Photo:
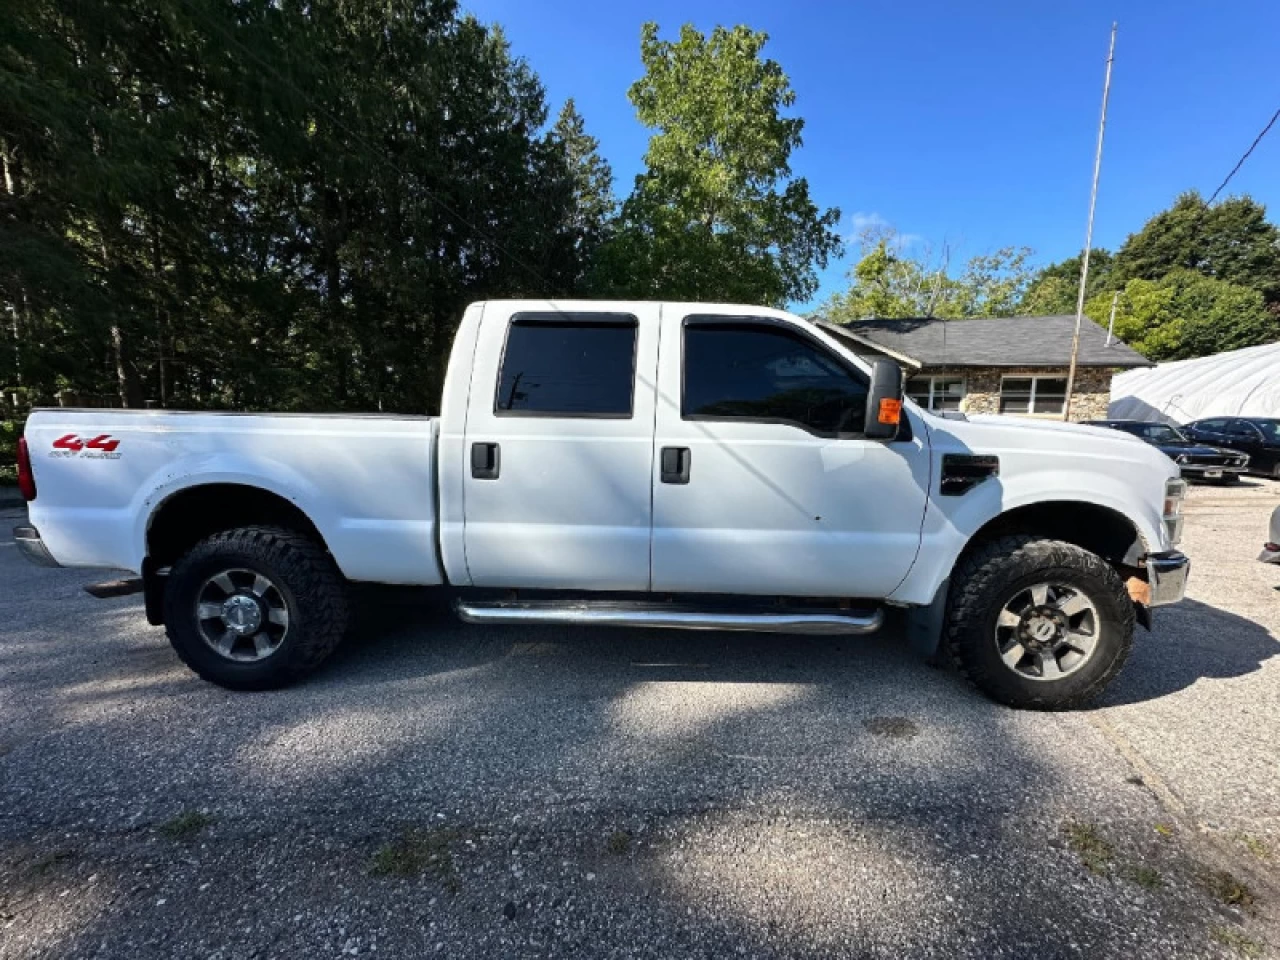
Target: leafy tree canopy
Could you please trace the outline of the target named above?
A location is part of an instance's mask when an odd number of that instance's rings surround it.
[[[1149,359],[1160,361],[1184,359],[1260,344],[1280,339],[1280,319],[1266,308],[1261,292],[1184,269],[1174,270],[1158,280],[1132,279],[1124,287],[1116,303],[1115,334]],[[1086,311],[1094,321],[1107,325],[1113,293],[1103,291],[1087,302]]]
[[[827,318],[842,324],[868,318],[1014,316],[1034,273],[1027,263],[1032,251],[1024,247],[1011,247],[972,257],[957,277],[948,272],[950,253],[945,249],[936,257],[931,247],[907,244],[902,236],[890,228],[875,227],[862,233],[859,244],[861,256],[849,273],[849,288],[832,296],[819,311]]]
[[[641,123],[654,129],[645,158],[646,168],[623,207],[618,232],[598,276],[601,288],[638,297],[741,301],[778,305],[809,298],[817,287],[816,271],[841,251],[837,209],[822,210],[811,200],[806,179],[792,176],[790,156],[801,144],[802,119],[783,115],[796,99],[788,78],[778,63],[761,55],[768,36],[745,27],[717,27],[707,36],[686,24],[675,41],[661,40],[656,23],[647,23],[642,30],[641,54],[646,73],[628,91]]]
[[[1280,300],[1280,228],[1266,220],[1266,208],[1247,197],[1230,197],[1210,207],[1196,191],[1190,191],[1179,196],[1170,208],[1156,215],[1137,233],[1131,235],[1117,253],[1114,262],[1114,279],[1117,284],[1133,279],[1158,280],[1175,270],[1184,269],[1259,291],[1270,304]]]

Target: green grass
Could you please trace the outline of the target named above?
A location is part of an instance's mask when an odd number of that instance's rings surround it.
[[[461,837],[457,829],[439,828],[430,830],[409,829],[376,851],[370,863],[370,873],[382,876],[414,877],[424,874],[434,877],[454,893],[458,888],[457,872],[452,853],[452,845]]]
[[[1090,823],[1068,822],[1063,824],[1062,829],[1069,846],[1089,871],[1100,876],[1108,875],[1114,858],[1114,848],[1101,834],[1096,826]]]
[[[1228,906],[1237,906],[1247,910],[1251,908],[1256,901],[1256,897],[1248,886],[1226,870],[1218,870],[1205,873],[1201,879],[1205,890],[1216,899]]]
[[[1240,832],[1235,835],[1237,840],[1254,856],[1260,860],[1271,860],[1271,849],[1267,842],[1244,832]]]
[[[1235,950],[1244,957],[1253,958],[1261,957],[1263,953],[1263,944],[1248,937],[1240,931],[1227,927],[1219,926],[1211,929],[1211,934],[1218,942]]]
[[[158,831],[163,835],[172,840],[183,840],[191,838],[215,822],[213,817],[200,811],[187,810],[158,826]]]
[[[1151,890],[1162,888],[1166,885],[1164,880],[1158,870],[1148,866],[1132,866],[1125,871],[1125,875],[1134,883],[1146,889]]]
[[[610,834],[606,844],[609,852],[618,855],[624,855],[630,851],[632,843],[632,838],[630,833],[624,830],[619,829]]]

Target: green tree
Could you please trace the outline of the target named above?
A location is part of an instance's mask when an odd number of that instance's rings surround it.
[[[443,362],[464,303],[493,296],[568,293],[579,286],[600,214],[590,190],[578,190],[578,162],[600,172],[580,150],[585,135],[570,113],[562,129],[548,131],[544,91],[529,67],[512,55],[501,31],[459,14],[454,0],[391,0],[375,5],[326,0],[303,4],[270,0],[122,0],[108,4],[23,0],[6,10],[0,57],[0,310],[6,318],[6,349],[0,351],[0,388],[34,402],[65,388],[93,401],[113,393],[126,405],[429,411],[438,401]]]
[[[1017,312],[1023,315],[1054,315],[1075,313],[1078,295],[1082,255],[1078,255],[1045,267],[1034,275],[1020,299]],[[1114,256],[1102,247],[1090,250],[1088,278],[1086,284],[1086,300],[1105,290],[1111,290],[1111,273]]]
[[[816,271],[841,250],[836,209],[820,210],[810,197],[807,180],[793,176],[790,164],[793,151],[801,145],[802,119],[782,115],[796,98],[782,67],[761,55],[768,36],[741,26],[714,29],[708,37],[686,24],[676,41],[661,40],[655,23],[644,25],[640,50],[646,73],[628,91],[641,123],[655,130],[645,155],[646,167],[624,205],[617,238],[610,245],[600,275],[602,287],[635,296],[753,302],[777,305],[809,298],[817,287]]]
[[[1115,257],[1114,274],[1117,284],[1133,279],[1158,280],[1175,270],[1183,269],[1259,291],[1269,304],[1280,301],[1280,228],[1266,220],[1266,208],[1247,197],[1231,197],[1210,207],[1196,191],[1190,191],[1179,196],[1171,207],[1155,216],[1137,233],[1130,235]]]
[[[599,153],[598,140],[586,132],[585,122],[571,97],[563,107],[550,133],[550,143],[559,153],[558,159],[564,168],[571,199],[565,206],[568,217],[566,236],[572,247],[572,259],[579,272],[574,278],[569,293],[582,293],[601,245],[608,236],[619,206],[613,191],[613,176],[611,167]]]
[[[859,238],[860,258],[849,273],[850,287],[831,296],[820,310],[827,319],[844,323],[870,318],[1014,316],[1033,273],[1026,263],[1032,252],[1026,247],[1010,247],[970,258],[957,278],[948,273],[950,253],[946,247],[938,257],[928,245],[909,245],[893,228],[872,228]]]
[[[1115,334],[1151,360],[1161,361],[1184,359],[1271,342],[1280,337],[1280,319],[1267,309],[1260,292],[1180,268],[1157,280],[1133,279],[1125,285],[1117,304]],[[1112,296],[1111,292],[1101,292],[1087,303],[1086,311],[1091,318],[1104,325],[1108,322]]]

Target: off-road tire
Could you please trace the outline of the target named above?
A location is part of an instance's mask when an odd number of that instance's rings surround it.
[[[165,627],[171,644],[182,661],[203,679],[232,690],[266,690],[290,685],[316,669],[336,648],[346,631],[348,608],[346,583],[333,560],[324,548],[299,532],[281,528],[253,526],[220,532],[201,541],[173,566],[165,591]],[[240,568],[262,573],[275,583],[289,610],[289,630],[279,648],[263,659],[251,662],[235,662],[218,654],[204,641],[195,613],[197,593],[207,578],[226,568]]]
[[[1116,569],[1099,556],[1068,542],[1021,535],[1002,537],[977,545],[958,562],[949,593],[943,640],[961,673],[991,699],[1013,707],[1038,710],[1067,710],[1081,706],[1097,696],[1121,670],[1131,651],[1136,610]],[[1057,582],[1082,590],[1096,606],[1100,620],[1098,641],[1092,657],[1075,672],[1054,681],[1035,680],[1022,675],[1002,662],[995,641],[996,620],[1004,603],[1018,590],[1039,582]]]

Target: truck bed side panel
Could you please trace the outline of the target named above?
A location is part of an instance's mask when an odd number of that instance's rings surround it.
[[[434,456],[437,422],[427,418],[268,415],[99,410],[87,411],[39,410],[30,417],[26,429],[38,490],[29,514],[56,560],[66,565],[106,567],[138,571],[145,556],[147,531],[158,509],[171,498],[192,487],[210,484],[240,484],[267,490],[295,504],[313,521],[344,574],[354,580],[407,584],[436,584],[443,580],[435,546],[436,526]]]

